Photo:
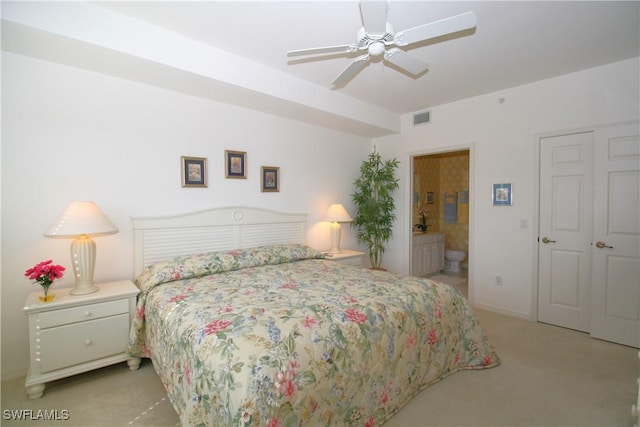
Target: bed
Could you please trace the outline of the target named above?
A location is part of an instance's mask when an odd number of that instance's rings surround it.
[[[353,266],[324,259],[323,254],[303,244],[307,220],[305,214],[285,214],[261,209],[233,207],[162,218],[134,218],[136,282],[140,292],[128,350],[133,358],[150,358],[183,425],[234,426],[297,426],[326,425],[373,426],[383,424],[424,388],[459,370],[496,367],[500,361],[462,295],[450,286],[429,280]]]

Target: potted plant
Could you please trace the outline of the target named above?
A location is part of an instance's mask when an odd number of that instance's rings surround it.
[[[391,238],[393,223],[395,219],[395,205],[392,193],[398,186],[398,180],[395,176],[395,172],[398,167],[399,163],[396,159],[383,161],[379,153],[374,150],[362,164],[360,168],[361,175],[355,182],[355,191],[352,195],[352,199],[356,207],[357,211],[351,225],[355,229],[357,241],[367,247],[371,266],[375,269],[381,269],[382,257],[385,250],[385,243]]]

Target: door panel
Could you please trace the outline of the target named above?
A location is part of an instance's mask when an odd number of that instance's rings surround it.
[[[538,277],[539,281],[538,296],[538,317],[540,321],[583,331],[589,331],[590,274],[591,254],[591,191],[592,183],[591,166],[593,139],[592,131],[544,138],[540,140],[540,231]]]
[[[552,264],[551,303],[555,305],[561,305],[576,309],[580,309],[580,285],[579,281],[580,273],[580,261],[582,254],[578,252],[552,250]]]
[[[606,128],[597,131],[595,153],[594,178],[597,183],[594,200],[593,284],[591,330],[592,336],[640,348],[640,131],[637,123],[629,125]]]

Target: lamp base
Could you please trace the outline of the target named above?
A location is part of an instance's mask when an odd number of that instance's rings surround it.
[[[70,291],[70,295],[81,295],[93,293],[98,291],[99,289],[97,286],[92,283],[88,283],[90,284],[78,284]]]
[[[330,231],[331,235],[331,248],[328,252],[331,254],[337,254],[341,253],[340,245],[341,235],[341,225],[337,222],[332,222]]]
[[[86,235],[81,235],[72,242],[70,250],[73,264],[73,268],[76,280],[76,286],[70,292],[71,295],[82,295],[92,293],[100,290],[93,282],[93,278],[95,262],[96,248],[95,242]]]

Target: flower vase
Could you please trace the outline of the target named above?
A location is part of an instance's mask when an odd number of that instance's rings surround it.
[[[51,292],[48,291],[48,287],[43,287],[43,294],[38,296],[39,301],[43,303],[52,302],[55,298],[55,293]]]

